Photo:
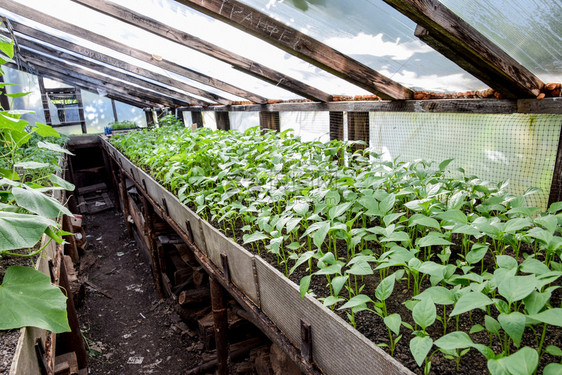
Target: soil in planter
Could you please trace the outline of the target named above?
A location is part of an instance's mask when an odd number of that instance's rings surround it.
[[[84,221],[89,244],[85,255],[81,257],[80,278],[88,280],[85,296],[78,310],[80,323],[83,334],[89,346],[89,374],[180,374],[200,363],[203,344],[175,312],[173,300],[160,300],[155,287],[150,266],[135,242],[131,240],[126,232],[123,217],[112,209],[93,215],[85,216]]]

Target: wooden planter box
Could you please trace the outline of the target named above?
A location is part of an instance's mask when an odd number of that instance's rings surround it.
[[[182,229],[186,228],[185,219],[191,223],[195,243],[227,277],[241,291],[262,310],[295,346],[312,359],[323,372],[329,375],[352,374],[412,374],[412,372],[362,335],[349,324],[309,295],[301,298],[298,286],[261,258],[252,254],[205,221],[201,219],[169,192],[141,170],[132,164],[118,151],[106,142],[102,142],[108,150],[120,163],[125,171],[132,170],[133,177],[141,179],[140,185],[144,187],[148,195],[153,198],[176,223]],[[302,325],[310,327],[312,345],[303,344],[302,333]],[[227,260],[228,268],[225,274],[225,255]],[[193,223],[200,225],[201,231],[197,230]],[[197,239],[196,233],[200,233],[203,238]]]

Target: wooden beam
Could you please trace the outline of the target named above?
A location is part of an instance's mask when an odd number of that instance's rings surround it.
[[[84,107],[81,93],[79,89],[75,89],[75,95],[77,100],[78,106],[79,117],[81,125],[82,132],[83,134],[87,134],[87,130],[84,112]]]
[[[135,76],[121,72],[106,66],[54,48],[23,38],[18,38],[19,45],[24,48],[52,56],[70,63],[85,67],[110,76],[139,86],[155,92],[156,94],[170,97],[174,97],[193,104],[206,105],[209,103],[193,97],[159,85],[151,82],[146,81]],[[231,102],[225,99],[226,105]],[[3,34],[0,30],[0,34]]]
[[[98,86],[87,81],[78,79],[73,77],[66,76],[63,74],[37,66],[30,65],[20,66],[19,67],[13,63],[8,63],[5,65],[15,70],[20,70],[29,73],[47,77],[53,79],[72,85],[84,90],[96,93],[97,88]],[[159,105],[146,100],[128,95],[127,96],[113,92],[111,89],[103,88],[107,90],[107,97],[112,98],[121,102],[140,108],[145,108],[154,105]]]
[[[23,66],[19,67],[15,64],[9,63],[8,66],[14,69],[20,69],[38,75],[43,75],[52,78],[83,88],[92,92],[97,93],[100,88],[117,99],[123,102],[141,107],[148,107],[158,105],[169,106],[173,106],[174,103],[166,101],[161,98],[154,98],[144,95],[138,96],[134,93],[125,89],[123,85],[116,87],[109,83],[87,76],[74,72],[62,69],[54,62],[36,61],[32,60],[25,62]],[[25,48],[21,51],[25,53]]]
[[[266,103],[267,99],[214,78],[200,73],[165,59],[157,59],[150,53],[140,50],[132,48],[124,44],[69,23],[54,18],[21,4],[8,0],[2,0],[0,7],[18,15],[50,27],[92,42],[121,53],[162,68],[196,81],[257,103]],[[119,60],[105,57],[106,55],[82,46],[77,46],[71,49],[67,48],[72,51],[100,61],[110,65],[119,64]],[[48,36],[40,37],[36,34],[46,34],[41,31],[34,31],[32,36],[40,40],[48,41]],[[130,71],[137,74],[142,75],[143,69],[137,67]],[[160,82],[168,84],[169,78]],[[123,66],[117,66],[123,69],[130,70]],[[25,31],[34,30],[27,27]]]
[[[332,96],[297,80],[244,57],[233,53],[225,49],[167,25],[118,5],[114,3],[110,3],[104,0],[72,0],[78,3],[113,17],[195,50],[215,58],[232,65],[239,70],[311,100],[325,102],[332,100]]]
[[[43,77],[39,75],[38,80],[38,85],[40,90],[41,100],[44,112],[45,120],[45,121],[47,125],[52,125],[52,121],[48,104],[48,99],[45,88],[44,83]]]
[[[133,86],[123,81],[117,80],[107,76],[73,65],[68,64],[63,61],[46,56],[37,54],[33,51],[21,46],[20,55],[31,64],[42,66],[73,76],[78,76],[78,78],[88,77],[94,80],[100,87],[110,86],[114,91],[119,92],[125,95],[132,94],[141,97],[145,97],[154,102],[169,106],[182,105],[188,105],[191,103],[182,99],[161,94],[149,91],[140,87]]]
[[[184,96],[185,101],[188,99],[201,104],[205,104],[205,102],[169,89],[170,86],[204,98],[214,103],[231,104],[230,100],[208,92],[179,81],[170,78],[162,74],[155,73],[150,71],[100,53],[97,53],[103,63],[109,62],[113,66],[142,76],[158,82],[160,84],[155,84],[131,75],[113,70],[104,65],[87,60],[57,49],[52,48],[28,39],[18,37],[18,41],[20,45],[29,47],[38,51],[49,54],[70,62],[81,65],[86,66],[117,78],[127,80],[132,83],[149,88],[154,91],[160,92],[166,95]],[[9,21],[17,32],[28,36],[51,44],[64,49],[89,57],[85,51],[88,48],[80,47],[75,44],[39,31],[13,21]]]
[[[437,0],[383,0],[388,4],[408,17],[426,30],[418,29],[417,35],[441,53],[506,97],[511,98],[536,97],[544,84],[541,80],[520,64],[499,47]]]
[[[410,90],[359,62],[312,38],[236,0],[176,0],[176,1],[229,24],[253,35],[347,81],[379,96],[384,99],[409,99],[413,96]]]

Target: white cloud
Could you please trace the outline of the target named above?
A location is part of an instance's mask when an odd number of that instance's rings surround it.
[[[394,60],[407,60],[416,53],[425,53],[433,51],[433,49],[419,41],[415,40],[410,42],[400,43],[400,38],[397,38],[395,42],[384,42],[382,32],[376,35],[366,34],[362,32],[353,37],[333,37],[326,40],[326,43],[341,52],[348,55],[359,54],[376,56],[378,57],[389,56]]]

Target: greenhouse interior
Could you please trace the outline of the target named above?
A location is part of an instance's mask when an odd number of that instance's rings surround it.
[[[0,277],[0,375],[161,374],[276,375],[451,374],[562,374],[562,0],[353,0],[0,0]]]

